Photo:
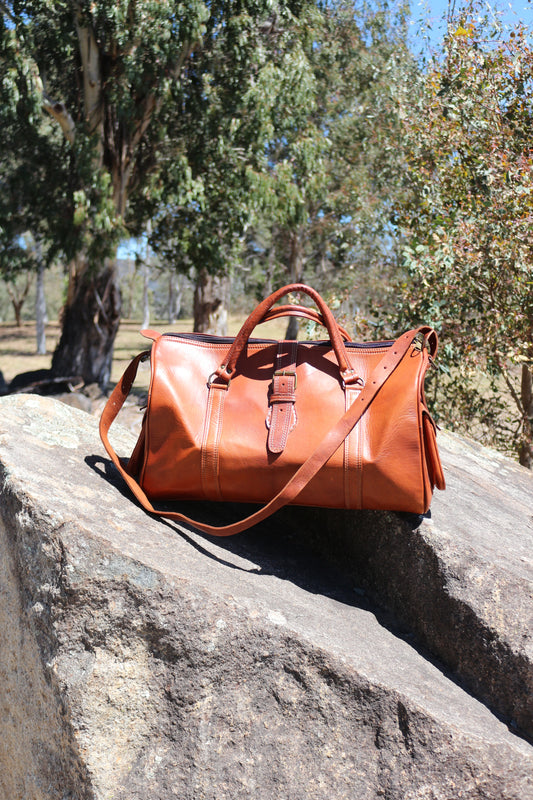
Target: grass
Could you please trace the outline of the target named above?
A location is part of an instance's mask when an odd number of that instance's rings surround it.
[[[49,323],[46,330],[47,352],[44,356],[35,354],[36,342],[35,323],[25,321],[20,328],[11,323],[0,323],[0,369],[7,384],[19,373],[50,367],[52,354],[60,335],[60,325],[56,322]],[[116,340],[111,377],[112,386],[117,382],[128,364],[136,354],[149,347],[149,343],[139,332],[143,323],[133,320],[122,320]],[[475,419],[470,419],[463,424],[462,420],[451,427],[468,434],[482,443],[497,447],[508,455],[515,457],[512,441],[496,441],[496,431],[491,427],[490,432]],[[282,318],[262,325],[254,334],[258,336],[275,339],[284,338],[287,320]],[[141,364],[133,392],[137,399],[144,397],[148,388],[150,375],[149,364]],[[173,325],[160,321],[155,321],[149,326],[163,332],[187,332],[192,330],[192,319],[184,319]],[[500,391],[506,402],[506,409],[500,414],[501,422],[508,428],[510,419],[514,419],[516,412],[513,401],[503,384]],[[243,315],[231,315],[228,321],[228,335],[236,335],[245,319]],[[450,427],[451,421],[446,414],[446,401],[441,398],[443,424]],[[488,387],[486,376],[480,375],[479,394],[486,394]]]
[[[24,322],[19,328],[12,323],[0,323],[0,368],[7,383],[20,373],[49,367],[51,362],[51,354],[57,342],[60,331],[58,323],[50,323],[47,327],[47,355],[36,355],[36,341],[35,324],[31,322]]]
[[[8,384],[17,374],[50,367],[52,354],[60,335],[60,327],[58,322],[50,322],[46,328],[47,353],[43,355],[36,355],[36,335],[34,322],[24,322],[20,328],[11,323],[0,323],[0,370],[3,374],[5,380]],[[140,335],[141,322],[132,320],[122,320],[115,344],[111,378],[112,384],[117,382],[127,365],[136,354],[149,346],[149,341]],[[287,323],[285,319],[271,321],[262,326],[259,335],[274,339],[283,338]],[[183,319],[172,325],[158,321],[151,323],[150,328],[164,332],[186,332],[192,330],[192,319]],[[228,325],[228,335],[236,335],[244,320],[242,315],[229,316]],[[149,374],[148,369],[140,370],[137,385],[138,389],[147,389]]]

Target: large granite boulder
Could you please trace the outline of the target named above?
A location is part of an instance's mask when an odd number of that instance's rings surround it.
[[[438,443],[445,463],[447,490],[434,495],[430,517],[415,531],[399,515],[365,512],[355,515],[345,512],[317,513],[309,509],[291,509],[292,523],[309,532],[308,541],[313,548],[352,576],[373,600],[386,607],[432,654],[438,657],[471,692],[504,718],[512,728],[533,739],[533,473],[498,453],[456,435],[441,432]]]
[[[0,399],[0,720],[0,800],[167,800],[272,800],[374,800],[533,799],[532,694],[532,540],[533,476],[500,456],[448,435],[440,440],[449,489],[435,498],[432,518],[416,530],[397,515],[288,508],[255,529],[228,540],[214,540],[180,526],[153,519],[132,502],[102,449],[93,417],[48,398],[23,394]],[[189,506],[189,511],[221,522],[242,511],[223,506]],[[117,431],[113,438],[120,452],[127,455],[134,443],[130,433]]]

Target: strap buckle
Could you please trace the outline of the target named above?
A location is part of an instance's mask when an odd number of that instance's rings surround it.
[[[231,383],[231,378],[226,382],[222,380],[220,375],[215,371],[209,375],[206,386],[210,389],[213,384],[217,379],[221,379],[221,388],[228,389]]]
[[[357,386],[361,389],[363,389],[365,385],[364,379],[359,376],[353,368],[341,372],[341,384],[344,391],[347,387],[355,387]]]
[[[276,371],[272,374],[275,376],[287,376],[294,377],[294,389],[298,388],[297,387],[297,374],[295,370],[281,369]]]

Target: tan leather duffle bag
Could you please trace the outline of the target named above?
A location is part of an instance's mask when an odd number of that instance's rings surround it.
[[[245,530],[288,503],[331,508],[376,509],[423,514],[428,510],[434,488],[444,489],[445,484],[436,444],[435,426],[425,403],[423,378],[437,349],[437,336],[430,327],[418,327],[395,340],[353,344],[317,291],[298,283],[281,288],[257,306],[234,339],[199,334],[142,332],[154,341],[150,351],[140,354],[130,364],[108,400],[99,428],[105,448],[137,499],[149,511],[191,525],[204,532],[224,537]],[[133,384],[139,361],[149,358],[152,364],[148,402],[139,439],[129,460],[123,464],[109,443],[108,432]],[[200,523],[174,511],[156,511],[152,502],[182,499],[255,503],[264,506],[245,520],[221,527]],[[329,339],[321,341],[279,341],[250,337],[258,323],[284,315],[296,315],[326,326]],[[273,306],[288,292],[304,293],[313,299],[319,311],[297,305]]]

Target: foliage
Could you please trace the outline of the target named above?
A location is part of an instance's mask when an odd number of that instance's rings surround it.
[[[181,110],[173,125],[182,132],[180,147],[161,151],[166,164],[166,182],[158,196],[156,187],[145,192],[154,202],[153,247],[181,271],[208,269],[215,274],[235,270],[246,274],[235,280],[263,293],[291,278],[297,281],[305,271],[315,273],[314,282],[348,291],[359,283],[359,304],[364,299],[371,276],[390,268],[397,258],[391,247],[390,200],[399,187],[396,166],[400,158],[395,97],[398,80],[408,84],[417,68],[406,46],[405,11],[395,16],[383,6],[370,8],[345,0],[335,3],[302,5],[299,9],[277,9],[258,26],[256,18],[242,14],[233,24],[208,21],[206,34],[176,89],[176,105]]]
[[[343,0],[323,5],[301,29],[294,32],[295,45],[284,58],[287,65],[273,63],[277,71],[267,85],[256,84],[255,92],[262,100],[262,110],[268,143],[261,161],[256,164],[252,177],[258,216],[271,221],[270,238],[261,233],[265,225],[255,225],[252,246],[266,249],[273,269],[280,261],[292,280],[299,280],[305,272],[316,283],[352,295],[352,306],[364,307],[369,285],[380,286],[371,276],[384,275],[395,261],[391,235],[390,210],[402,187],[397,178],[401,157],[396,96],[402,84],[413,81],[417,67],[407,47],[406,8],[392,13],[385,4],[366,5]]]
[[[248,166],[265,148],[265,133],[261,121],[264,99],[256,102],[254,86],[267,84],[271,77],[271,63],[276,53],[285,52],[300,14],[305,16],[308,11],[304,4],[259,2],[233,8],[223,1],[209,5],[211,12],[202,41],[183,73],[180,85],[175,87],[173,130],[179,131],[178,142],[167,142],[160,152],[166,166],[164,185],[160,183],[161,192],[150,192],[154,205],[154,221],[151,241],[154,248],[181,271],[208,271],[214,275],[226,274],[238,265],[242,249],[242,238],[254,215],[254,205],[247,173]]]
[[[156,2],[149,0],[110,3],[105,0],[3,0],[0,7],[0,273],[11,282],[41,261],[51,265],[59,257],[75,265],[77,280],[102,272],[122,236],[147,236],[162,260],[185,273],[242,271],[238,284],[262,294],[287,279],[308,278],[336,297],[340,309],[355,317],[356,334],[375,322],[379,312],[395,330],[420,321],[432,323],[442,334],[443,346],[431,393],[446,425],[476,433],[503,448],[516,448],[524,465],[533,462],[533,148],[533,57],[529,32],[519,26],[507,36],[492,26],[474,0],[450,20],[443,52],[422,68],[409,53],[406,8],[393,13],[386,2],[272,0]],[[100,347],[105,362],[91,379],[105,383],[121,303],[111,277],[87,318],[87,326],[97,321],[89,365]],[[80,314],[74,309],[71,345],[78,350]],[[83,305],[94,291],[88,283],[79,294]]]
[[[40,159],[52,195],[57,194],[63,202],[47,210],[49,240],[75,266],[64,319],[63,335],[59,347],[62,352],[52,367],[74,373],[73,361],[86,379],[105,383],[121,303],[114,274],[106,283],[105,297],[95,296],[97,279],[90,274],[104,272],[121,236],[142,233],[157,204],[170,201],[169,182],[178,196],[189,195],[204,210],[188,249],[199,246],[201,257],[215,258],[217,248],[205,249],[202,231],[213,229],[206,211],[218,212],[217,234],[225,233],[222,218],[233,219],[222,199],[217,210],[212,192],[209,210],[202,200],[202,187],[194,176],[194,154],[213,149],[219,162],[212,161],[210,182],[215,189],[228,186],[232,172],[225,158],[224,133],[216,137],[214,118],[201,107],[209,97],[209,77],[204,75],[206,51],[214,50],[225,79],[225,99],[239,95],[240,60],[245,66],[257,31],[267,21],[284,13],[277,3],[252,1],[236,4],[227,1],[207,4],[199,0],[165,3],[149,0],[112,4],[103,0],[53,3],[47,0],[2,3],[2,49],[10,48],[18,55],[8,79],[16,88],[5,115],[11,127],[22,105],[31,106],[31,114],[23,109],[24,124],[38,132],[48,146],[60,140],[56,159]],[[10,151],[30,175],[36,160],[19,148],[16,135],[10,139]],[[101,312],[99,321],[81,313],[90,294]],[[91,328],[89,345],[80,334],[80,321]],[[98,349],[104,362],[90,370]],[[42,109],[56,125],[44,125]],[[79,357],[79,350],[86,347],[87,359]],[[220,43],[230,46],[224,53]]]
[[[420,96],[412,98],[411,114],[405,125],[408,166],[406,180],[412,199],[397,211],[397,222],[405,238],[405,276],[402,284],[398,326],[424,320],[439,329],[445,344],[440,357],[439,408],[446,425],[472,432],[474,423],[485,440],[519,452],[522,463],[531,466],[532,431],[531,378],[533,371],[533,153],[530,139],[533,122],[533,51],[527,33],[520,25],[506,38],[496,31],[471,7],[469,13],[451,23],[443,58],[430,63]]]
[[[68,260],[81,250],[96,268],[105,257],[113,254],[119,236],[123,234],[129,195],[141,186],[153,166],[152,149],[165,132],[160,123],[161,110],[185,60],[202,34],[207,12],[206,6],[198,0],[176,3],[141,2],[112,4],[104,3],[29,1],[3,4],[2,46],[10,65],[3,79],[4,92],[11,86],[11,102],[3,108],[9,130],[18,118],[33,138],[40,137],[44,148],[55,146],[54,157],[40,160],[24,149],[24,141],[12,138],[10,151],[30,175],[39,165],[44,172],[49,192],[63,194],[65,203],[56,210],[51,236]],[[49,114],[47,124],[42,110]]]

